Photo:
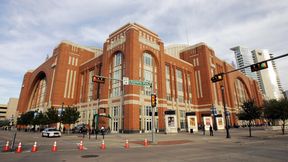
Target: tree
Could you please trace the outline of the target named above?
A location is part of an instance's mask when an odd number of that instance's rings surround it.
[[[34,111],[29,111],[23,114],[21,114],[19,122],[21,122],[21,125],[26,125],[26,126],[34,123],[32,123],[34,116]]]
[[[11,125],[10,124],[10,121],[8,120],[0,120],[0,127],[7,126]]]
[[[60,118],[59,118],[57,109],[56,109],[52,107],[50,108],[49,108],[45,114],[46,114],[47,118],[47,124],[51,124],[58,123],[60,120]]]
[[[272,125],[275,125],[275,120],[278,120],[279,119],[277,113],[277,107],[279,107],[279,104],[277,100],[276,99],[273,99],[269,100],[265,100],[264,103],[264,117],[272,123]]]
[[[80,112],[76,110],[78,109],[75,107],[69,107],[64,109],[66,110],[63,112],[61,120],[63,124],[68,124],[69,126],[70,129],[70,127],[71,124],[75,124],[80,117]],[[68,135],[69,133],[69,129],[68,130]]]
[[[264,113],[266,118],[270,120],[281,120],[282,122],[281,130],[283,135],[285,134],[285,123],[288,118],[288,100],[284,98],[283,98],[278,101],[277,100],[273,100],[265,101],[264,104]]]
[[[33,122],[34,125],[40,125],[40,127],[44,125],[47,125],[48,123],[48,118],[45,112],[44,114],[41,110],[38,114],[37,112],[37,115],[34,117]]]
[[[248,121],[249,133],[249,137],[252,137],[251,132],[251,125],[253,120],[258,119],[260,118],[262,113],[261,109],[257,106],[253,100],[248,100],[243,103],[241,107],[242,109],[238,115],[237,113],[237,115],[240,121],[241,120],[246,120]]]
[[[285,132],[285,123],[288,118],[288,100],[283,98],[281,100],[280,98],[279,104],[279,108],[276,110],[278,110],[279,118],[282,122],[282,133],[284,136]]]

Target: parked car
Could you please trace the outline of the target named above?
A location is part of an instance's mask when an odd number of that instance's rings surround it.
[[[55,128],[45,128],[42,132],[42,137],[61,137],[61,132]]]
[[[72,129],[72,133],[87,133],[88,129],[89,128],[85,125],[87,124],[81,124],[79,125],[78,125]]]

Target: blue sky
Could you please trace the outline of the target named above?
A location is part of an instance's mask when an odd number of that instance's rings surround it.
[[[287,0],[279,0],[275,1],[267,0],[167,0],[107,0],[103,1],[97,0],[50,0],[46,1],[32,0],[2,0],[0,4],[0,56],[1,60],[0,69],[0,103],[7,103],[9,97],[19,97],[20,89],[24,73],[28,70],[34,69],[44,61],[47,55],[51,55],[54,48],[63,40],[68,40],[82,45],[102,47],[103,43],[110,33],[129,22],[135,22],[144,26],[158,34],[166,46],[175,43],[188,43],[191,45],[201,42],[205,42],[215,50],[217,56],[230,63],[234,60],[233,52],[229,50],[232,47],[239,45],[253,49],[257,48],[262,49],[267,49],[276,56],[288,53],[288,4]],[[283,86],[284,90],[288,90],[288,66],[286,57],[276,61],[281,82]]]

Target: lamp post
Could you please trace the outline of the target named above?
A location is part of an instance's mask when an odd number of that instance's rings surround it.
[[[217,112],[215,107],[213,103],[211,107],[211,112],[213,120],[213,128],[215,131],[218,130],[216,120]]]
[[[221,85],[222,98],[224,109],[225,124],[226,134],[226,138],[231,138],[229,131],[228,123],[227,112],[225,101],[224,92],[224,87],[225,86]]]
[[[59,129],[61,132],[62,127],[61,129],[61,122],[63,113],[64,103],[63,101],[62,104],[62,105],[60,113],[60,121],[59,119],[60,123]]]

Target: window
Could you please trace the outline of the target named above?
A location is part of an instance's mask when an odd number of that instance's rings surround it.
[[[165,75],[166,81],[166,99],[170,101],[172,101],[171,92],[171,88],[170,73],[170,69],[169,65],[166,65],[165,67],[165,71],[166,77]]]
[[[153,76],[154,75],[156,75],[156,72],[154,72],[153,62],[153,58],[150,53],[145,53],[144,52],[143,57],[144,66],[142,70],[143,70],[143,76],[142,80],[150,82],[153,84],[155,82]],[[151,87],[145,86],[144,88],[143,86],[144,93],[145,95],[150,96],[152,92]]]
[[[112,73],[113,74],[110,74],[111,77],[115,79],[121,80],[122,78],[122,54],[123,53],[119,52],[115,54],[114,59],[114,60],[111,66],[112,70],[111,69]],[[121,94],[121,87],[122,83],[121,82],[116,80],[112,80],[111,82],[112,84],[111,88],[112,87],[111,93],[111,97],[120,96]]]
[[[151,112],[152,114],[152,110],[151,106],[145,106],[145,116],[150,116]]]
[[[33,89],[32,98],[30,104],[30,108],[34,108],[43,107],[45,102],[46,93],[47,83],[45,74],[40,74],[39,80],[38,80]]]
[[[148,53],[144,53],[144,65],[151,66],[152,66],[152,56],[149,54]]]
[[[180,116],[180,129],[186,129],[185,116],[185,111],[183,110],[179,110]]]
[[[89,72],[88,87],[88,93],[87,100],[88,102],[93,100],[93,88],[94,84],[91,78],[93,77],[94,73],[94,71],[92,70],[90,71]]]
[[[239,106],[243,104],[243,102],[244,102],[248,99],[248,95],[245,87],[242,81],[238,79],[236,79],[234,83],[235,88],[234,95],[236,99],[238,106],[239,107],[241,107]]]
[[[176,77],[177,83],[177,91],[180,92],[178,91],[183,92],[183,82],[182,75],[182,71],[181,71],[177,69],[176,68],[176,72],[177,78]]]
[[[183,86],[182,82],[177,82],[177,90],[179,91],[183,91]]]

